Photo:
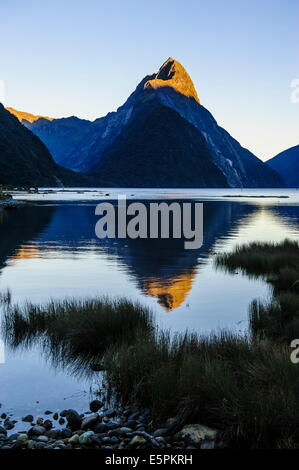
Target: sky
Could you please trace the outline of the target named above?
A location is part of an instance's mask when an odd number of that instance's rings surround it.
[[[0,0],[0,96],[5,105],[35,114],[56,117],[76,116],[93,120],[119,108],[145,75],[156,72],[165,60],[171,56],[181,62],[189,73],[196,87],[201,103],[211,111],[217,121],[244,146],[265,160],[290,147],[299,144],[299,103],[292,102],[291,82],[297,79],[299,89],[299,0],[83,0]]]

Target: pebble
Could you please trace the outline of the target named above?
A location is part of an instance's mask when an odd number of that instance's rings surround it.
[[[48,419],[44,421],[43,426],[47,429],[45,430],[49,430],[51,429],[53,425],[51,421],[51,420]]]
[[[31,422],[29,423],[33,422],[34,418],[32,415],[28,415],[22,418],[23,423],[24,422]]]
[[[48,438],[47,436],[41,435],[43,436],[38,436],[37,439],[38,442],[42,442],[47,443],[49,439]]]
[[[137,435],[133,437],[129,444],[130,447],[135,447],[139,445],[146,444],[147,442],[147,440],[142,436]]]
[[[61,434],[61,430],[59,429],[52,429],[48,431],[46,431],[46,435],[51,439],[56,439],[60,438]]]
[[[27,443],[28,439],[28,435],[23,433],[24,434],[19,434],[17,438],[17,439],[22,445]]]
[[[84,430],[92,429],[99,421],[100,419],[99,415],[96,413],[94,414],[89,416],[83,419],[81,426],[81,429]]]
[[[97,423],[94,427],[93,429],[95,433],[103,433],[108,432],[109,429],[109,425],[106,423]]]
[[[30,436],[39,436],[44,434],[46,430],[45,427],[38,425],[34,425],[33,427],[29,429],[28,434]]]
[[[88,431],[86,432],[85,432],[79,436],[79,443],[82,445],[89,445],[93,442],[91,437],[95,434],[94,433],[93,431]]]
[[[93,400],[92,403],[91,401],[89,406],[91,411],[92,412],[97,412],[101,407],[102,409],[103,403],[99,400]]]
[[[10,430],[14,428],[14,423],[8,419],[7,418],[4,422],[4,427],[8,430]]]
[[[153,434],[154,437],[159,437],[167,435],[169,432],[170,431],[166,428],[160,428],[162,429],[157,429]]]
[[[128,420],[126,424],[126,426],[130,428],[135,429],[138,424],[136,420]]]
[[[53,424],[50,419],[36,418],[36,424],[31,424],[30,429],[26,432],[19,432],[8,435],[7,424],[16,422],[12,419],[5,418],[4,425],[0,427],[0,449],[50,449],[97,448],[114,450],[119,449],[159,449],[163,450],[170,449],[210,449],[221,447],[219,438],[220,434],[214,430],[199,424],[187,425],[183,427],[174,436],[170,429],[177,425],[176,418],[171,418],[165,422],[165,426],[157,429],[148,429],[147,423],[150,419],[149,413],[133,413],[128,408],[125,413],[112,419],[115,415],[115,410],[107,410],[102,415],[95,412],[81,416],[74,410],[65,410],[61,412],[60,417],[66,417],[67,426],[62,429],[52,429]],[[28,415],[22,420],[33,423],[34,419],[32,415]],[[106,415],[111,413],[111,419]],[[48,415],[53,414],[49,410]],[[223,447],[228,446],[224,442]]]
[[[139,419],[140,413],[138,412],[136,412],[128,416],[128,421],[135,421]]]
[[[106,411],[104,412],[106,413],[104,413],[106,417],[111,418],[109,417],[114,417],[116,415],[116,411],[114,409],[110,409]]]
[[[74,434],[73,436],[68,439],[68,442],[73,445],[77,445],[79,442],[79,436],[78,434]]]
[[[127,427],[122,427],[120,428],[115,430],[118,434],[123,435],[128,433],[132,433],[133,430],[131,428]]]
[[[66,411],[66,418],[68,423],[68,427],[73,430],[77,430],[81,428],[82,420],[82,419],[78,413],[78,412],[72,409],[70,409]],[[62,414],[59,415],[62,416]]]
[[[61,430],[60,434],[62,438],[70,438],[72,436],[72,432],[69,428],[65,428]]]

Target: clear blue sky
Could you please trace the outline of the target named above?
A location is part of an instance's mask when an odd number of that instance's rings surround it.
[[[291,146],[299,144],[299,104],[291,103],[291,81],[299,76],[299,31],[299,0],[83,0],[9,0],[0,4],[0,79],[5,81],[5,105],[29,112],[57,117],[72,115],[90,119],[102,116],[120,106],[146,74],[155,72],[169,56],[176,58],[186,67],[194,82],[203,105],[207,107],[222,126],[260,158],[266,159]]]

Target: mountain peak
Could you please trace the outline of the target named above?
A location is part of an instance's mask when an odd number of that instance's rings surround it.
[[[200,103],[196,90],[191,78],[183,66],[177,61],[170,56],[163,64],[160,68],[157,74],[153,75],[155,76],[149,80],[144,84],[144,88],[148,88],[157,89],[164,87],[172,87],[175,91],[195,100]]]

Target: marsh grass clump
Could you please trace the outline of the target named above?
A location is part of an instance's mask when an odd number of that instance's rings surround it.
[[[280,271],[283,275],[285,268],[298,273],[297,279],[299,279],[299,246],[298,242],[286,239],[281,243],[263,243],[255,242],[238,246],[235,249],[232,253],[226,253],[218,255],[215,260],[216,266],[224,268],[231,272],[240,269],[248,275],[258,277],[263,276],[272,280],[278,278]],[[292,282],[296,281],[292,276]]]
[[[141,409],[150,408],[152,423],[159,424],[171,416],[177,416],[177,429],[187,423],[202,423],[223,432],[225,440],[232,445],[242,447],[279,447],[299,444],[299,376],[297,368],[290,360],[290,350],[286,345],[224,331],[206,336],[190,333],[171,335],[170,331],[160,331],[154,323],[151,312],[137,303],[122,299],[113,301],[107,298],[87,300],[77,300],[53,301],[44,306],[27,304],[22,307],[9,305],[4,312],[3,328],[6,340],[12,347],[25,346],[40,342],[47,357],[61,366],[83,368],[98,361],[103,365],[105,389],[108,393],[108,398],[117,399],[120,405],[128,404]],[[291,310],[293,301],[285,299]]]
[[[254,300],[251,304],[249,310],[249,323],[253,335],[262,339],[267,338],[272,340],[286,343],[290,343],[291,340],[299,337],[299,296],[291,292],[286,292],[275,297],[268,302],[262,302],[258,300]]]
[[[11,305],[11,292],[8,288],[6,291],[0,292],[0,305],[4,306],[5,307]]]
[[[36,342],[40,343],[55,363],[68,363],[72,360],[87,362],[89,358],[101,357],[105,350],[111,346],[125,342],[133,342],[138,335],[152,335],[154,328],[152,314],[149,309],[142,306],[138,303],[121,298],[114,300],[107,298],[96,298],[92,299],[69,299],[61,301],[52,301],[45,305],[36,305],[28,303],[22,306],[12,306],[4,311],[3,329],[6,340],[11,347],[28,346]]]
[[[118,348],[111,347],[103,357],[107,372],[107,380],[111,390],[115,390],[122,402],[130,401],[133,392],[134,399],[145,406],[150,406],[154,416],[166,417],[170,412],[178,411],[182,406],[181,400],[184,396],[184,404],[188,403],[188,397],[192,395],[195,386],[201,379],[202,374],[196,375],[205,363],[213,358],[218,359],[220,354],[231,360],[236,357],[245,356],[248,352],[248,345],[246,340],[234,336],[224,331],[220,336],[202,337],[196,334],[187,333],[171,336],[170,332],[157,330],[155,335],[150,338],[139,338],[133,345],[124,344]],[[193,360],[196,364],[196,368],[192,372]]]
[[[288,347],[258,342],[227,332],[223,332],[206,337],[191,334],[179,335],[172,339],[168,333],[158,333],[153,340],[139,340],[133,345],[123,344],[119,349],[111,348],[105,355],[107,382],[112,391],[116,391],[118,399],[124,403],[131,402],[150,407],[154,421],[176,415],[181,425],[187,422],[200,422],[223,431],[225,438],[232,444],[240,446],[259,447],[277,446],[279,441],[291,436],[298,440],[299,415],[297,411],[299,404],[299,373],[290,360]]]
[[[237,247],[232,253],[228,253],[217,256],[216,261],[216,266],[226,269],[230,272],[240,269],[248,275],[256,277],[261,277],[271,284],[273,288],[273,295],[271,300],[266,302],[255,300],[251,303],[249,310],[249,323],[251,331],[254,337],[267,338],[274,341],[283,342],[288,342],[298,337],[299,331],[299,244],[295,241],[286,240],[279,244],[265,243],[253,243]]]

